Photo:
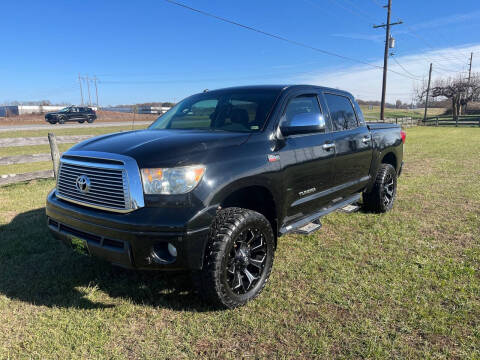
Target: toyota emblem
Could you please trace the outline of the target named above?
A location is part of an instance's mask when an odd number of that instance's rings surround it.
[[[81,175],[77,177],[75,185],[77,190],[82,193],[85,194],[89,192],[91,184],[90,183],[90,179],[85,175]]]

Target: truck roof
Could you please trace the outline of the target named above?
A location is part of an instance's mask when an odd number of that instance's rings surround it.
[[[310,88],[320,90],[328,90],[342,93],[353,98],[352,94],[346,91],[338,89],[327,87],[315,85],[301,84],[278,84],[276,85],[251,85],[230,87],[211,90],[208,91],[240,90],[238,91],[259,90],[273,90],[282,91],[296,89],[301,89]]]

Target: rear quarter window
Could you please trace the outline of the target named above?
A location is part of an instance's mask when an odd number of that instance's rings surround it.
[[[334,94],[330,93],[325,93],[324,95],[328,106],[333,127],[334,131],[339,131],[353,129],[358,127],[357,119],[352,103],[348,97],[341,95]]]

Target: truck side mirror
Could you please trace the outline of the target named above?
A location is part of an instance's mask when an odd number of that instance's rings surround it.
[[[318,113],[300,113],[293,116],[291,120],[281,124],[280,129],[283,135],[286,136],[298,134],[312,133],[319,132],[325,132],[326,126],[324,116]]]

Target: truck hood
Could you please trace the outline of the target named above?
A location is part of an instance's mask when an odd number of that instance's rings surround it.
[[[238,146],[248,139],[249,134],[218,131],[178,130],[148,130],[143,130],[115,133],[97,137],[81,142],[70,149],[74,151],[87,151],[112,153],[129,156],[135,159],[140,167],[168,167],[198,163],[205,163],[212,152],[221,151],[226,148]]]

